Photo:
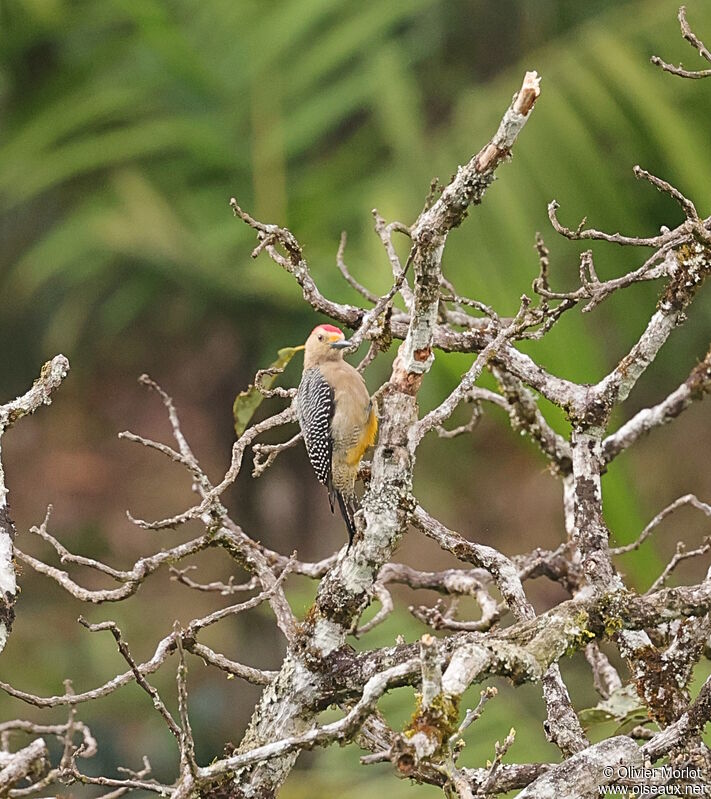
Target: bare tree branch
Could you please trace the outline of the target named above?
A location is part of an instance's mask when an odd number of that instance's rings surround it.
[[[680,24],[682,36],[696,49],[701,57],[708,61],[711,61],[711,54],[703,43],[692,31],[686,18],[686,8],[682,5],[679,10],[678,17]],[[682,65],[674,66],[664,61],[659,56],[651,56],[651,62],[656,65],[659,66],[665,71],[684,78],[694,79],[698,79],[711,76],[711,69],[700,70],[692,71],[684,69]]]
[[[13,559],[13,551],[15,535],[15,527],[9,512],[8,493],[2,461],[2,451],[0,446],[0,652],[4,649],[14,621],[14,607],[17,590],[16,577]],[[21,396],[0,406],[0,445],[5,432],[24,416],[31,415],[42,405],[49,405],[52,400],[52,394],[67,376],[69,369],[69,362],[65,356],[57,355],[52,360],[45,363],[38,377],[31,388]]]

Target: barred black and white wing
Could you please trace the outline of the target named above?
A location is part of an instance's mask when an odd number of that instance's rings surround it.
[[[331,433],[331,423],[335,407],[333,390],[326,381],[318,368],[311,368],[304,371],[297,395],[297,415],[310,461],[319,481],[329,487],[329,496],[331,492],[331,476],[333,445]]]

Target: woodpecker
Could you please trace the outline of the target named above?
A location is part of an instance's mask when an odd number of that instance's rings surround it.
[[[313,329],[305,344],[304,368],[296,399],[297,415],[311,464],[319,481],[327,487],[331,512],[337,502],[347,527],[350,547],[356,530],[354,516],[358,506],[355,490],[355,482],[360,462],[365,452],[374,442],[377,430],[377,418],[364,380],[354,367],[343,360],[343,349],[350,345],[341,330],[331,324],[322,324]]]

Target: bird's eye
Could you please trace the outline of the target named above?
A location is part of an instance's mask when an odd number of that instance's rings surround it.
[[[319,341],[323,341],[323,335],[318,335],[318,339]]]

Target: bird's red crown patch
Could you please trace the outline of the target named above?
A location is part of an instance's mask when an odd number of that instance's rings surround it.
[[[333,325],[329,324],[324,324],[317,326],[316,330],[317,329],[323,330],[327,332],[343,335],[342,331],[338,328]]]

